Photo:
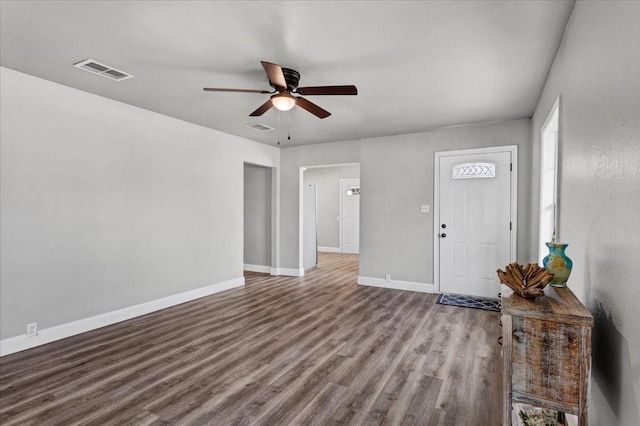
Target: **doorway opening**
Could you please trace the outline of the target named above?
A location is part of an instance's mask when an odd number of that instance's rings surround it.
[[[343,163],[317,166],[300,167],[300,204],[299,227],[300,231],[299,254],[299,267],[301,271],[309,270],[322,264],[323,254],[359,254],[360,212],[359,208],[360,190],[360,163]],[[315,210],[309,205],[315,202]]]
[[[243,269],[247,271],[265,273],[271,273],[274,263],[276,250],[273,236],[274,232],[275,220],[274,208],[275,204],[273,200],[275,194],[274,187],[274,179],[275,175],[272,168],[248,163],[244,163],[244,220]]]

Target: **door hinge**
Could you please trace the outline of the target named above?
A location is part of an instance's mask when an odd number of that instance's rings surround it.
[[[512,222],[510,222],[510,232],[512,229]]]
[[[512,173],[513,169],[513,163],[510,163],[510,170]]]

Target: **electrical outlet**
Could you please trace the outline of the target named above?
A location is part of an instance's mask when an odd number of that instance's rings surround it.
[[[389,283],[391,280],[391,274],[386,274],[386,277],[385,278],[387,283]]]
[[[31,324],[27,324],[26,332],[26,336],[28,337],[32,337],[37,335],[37,323],[29,323]]]
[[[429,213],[430,211],[430,206],[428,205],[421,205],[421,213]]]

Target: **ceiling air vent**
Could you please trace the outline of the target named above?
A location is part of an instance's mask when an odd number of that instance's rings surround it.
[[[261,131],[273,130],[274,128],[271,127],[260,123],[252,123],[254,124],[249,124],[245,126],[251,128]]]
[[[87,71],[112,80],[119,81],[129,79],[135,77],[132,75],[93,60],[88,59],[75,64],[74,63],[74,67]]]

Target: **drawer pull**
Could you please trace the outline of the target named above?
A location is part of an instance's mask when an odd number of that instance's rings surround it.
[[[503,336],[499,336],[497,340],[499,345],[502,345],[503,343]]]
[[[516,331],[512,334],[517,338],[515,339],[519,340],[523,339],[525,335],[524,331],[518,330],[519,331]]]

